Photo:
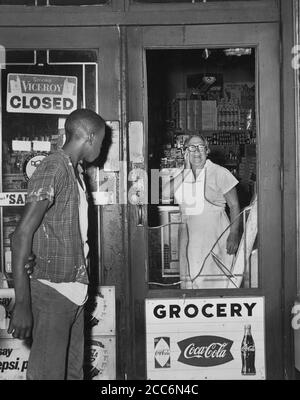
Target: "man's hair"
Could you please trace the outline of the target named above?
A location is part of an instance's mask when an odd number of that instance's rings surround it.
[[[102,117],[93,111],[89,109],[77,109],[70,114],[67,118],[65,122],[65,127],[66,141],[68,142],[72,139],[82,137],[82,135],[93,133],[97,133],[99,130],[104,132],[105,122]]]
[[[186,139],[184,143],[184,147],[187,147],[191,139],[194,138],[194,137],[202,140],[206,149],[208,155],[210,152],[209,143],[206,137],[200,134],[193,134]]]

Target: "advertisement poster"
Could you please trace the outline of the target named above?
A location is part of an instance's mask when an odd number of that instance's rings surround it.
[[[116,380],[116,336],[108,336],[100,335],[98,336],[94,336],[87,340],[86,339],[85,353],[84,368],[83,366],[84,372],[85,380]]]
[[[6,333],[9,326],[10,319],[10,315],[14,305],[14,289],[10,288],[0,289],[0,380],[25,380],[29,354],[30,352],[30,343],[24,340],[13,339],[11,334]]]
[[[17,113],[59,114],[69,114],[77,108],[77,77],[71,76],[59,76],[11,73],[7,77],[7,111]]]
[[[241,298],[224,298],[146,299],[146,305],[147,379],[158,380],[172,380],[176,379],[199,380],[262,380],[266,378],[265,361],[264,297],[243,297]]]
[[[23,340],[14,339],[8,338],[0,338],[0,380],[25,380],[28,363],[28,359],[30,351],[30,343]]]

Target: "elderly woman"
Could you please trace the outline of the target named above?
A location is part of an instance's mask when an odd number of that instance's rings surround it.
[[[229,279],[225,276],[232,264],[233,257],[238,247],[238,217],[240,209],[236,189],[238,181],[228,170],[214,163],[207,158],[210,151],[206,137],[196,135],[189,137],[185,144],[185,165],[173,179],[174,197],[180,208],[183,224],[180,230],[179,242],[181,289],[216,288],[226,287]],[[232,225],[228,228],[229,222],[225,209],[226,203],[230,211],[230,218]],[[171,182],[164,185],[163,190],[170,190]]]

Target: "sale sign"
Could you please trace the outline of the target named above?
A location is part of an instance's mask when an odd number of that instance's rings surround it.
[[[32,74],[27,74],[9,73],[7,81],[7,111],[17,113],[61,114],[68,114],[77,108],[77,77],[71,76],[38,75]]]
[[[264,320],[264,297],[249,297],[227,298],[202,298],[146,299],[147,374],[148,379],[168,380],[181,379],[193,380],[210,379],[214,380],[223,379],[265,379],[265,343]]]

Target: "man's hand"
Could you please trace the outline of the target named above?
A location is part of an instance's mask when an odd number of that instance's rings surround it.
[[[238,248],[238,235],[237,233],[233,233],[231,232],[228,237],[227,240],[226,249],[228,254],[235,254]]]
[[[30,305],[19,304],[15,304],[11,317],[9,327],[7,331],[10,335],[11,333],[14,338],[23,339],[31,336],[33,318],[32,320],[32,313]]]
[[[36,260],[35,262],[36,257],[34,253],[31,253],[28,258],[28,262],[26,263],[24,267],[28,276],[31,276],[33,272],[34,268],[36,264]]]

